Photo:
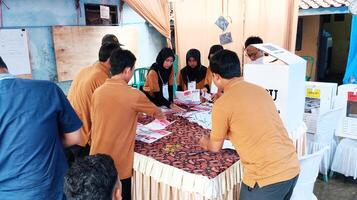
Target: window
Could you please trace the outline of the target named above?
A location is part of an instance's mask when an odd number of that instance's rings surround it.
[[[110,10],[110,19],[104,19],[100,18],[100,5],[98,4],[84,4],[85,10],[86,25],[118,25],[118,17],[117,6],[115,5],[105,5],[103,6],[108,6]]]

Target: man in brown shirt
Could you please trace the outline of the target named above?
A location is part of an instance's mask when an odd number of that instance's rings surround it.
[[[110,70],[112,77],[106,80],[104,84],[95,91],[92,98],[91,113],[92,124],[91,135],[91,145],[90,154],[93,155],[98,153],[107,154],[113,158],[121,180],[123,188],[123,199],[131,200],[131,180],[133,164],[134,151],[137,120],[138,113],[142,112],[152,116],[158,119],[166,119],[160,109],[150,102],[148,98],[140,91],[128,86],[128,83],[132,77],[134,72],[135,57],[130,51],[117,49],[112,54],[110,58],[111,66]]]
[[[109,76],[109,72],[110,66],[109,58],[113,50],[119,47],[119,45],[115,43],[104,43],[101,47],[99,51],[99,61],[90,66],[81,69],[74,79],[69,90],[68,96],[67,96],[71,104],[82,121],[84,126],[81,129],[81,134],[80,147],[74,147],[73,151],[74,157],[81,157],[89,154],[89,145],[91,124],[90,113],[90,107],[92,95],[95,89],[102,85]]]
[[[271,96],[267,93],[265,89],[253,84],[244,81],[241,75],[240,64],[238,56],[234,52],[227,50],[222,50],[213,56],[210,65],[213,75],[213,80],[218,88],[222,89],[225,93],[214,104],[212,114],[212,131],[210,136],[204,136],[200,142],[202,147],[208,150],[218,152],[222,147],[223,143],[226,138],[230,139],[240,157],[244,169],[243,182],[240,195],[240,200],[252,199],[257,200],[281,200],[290,199],[300,170],[295,148],[284,127]]]

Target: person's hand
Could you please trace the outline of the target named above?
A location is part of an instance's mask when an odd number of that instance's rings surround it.
[[[205,86],[202,90],[201,88],[201,94],[209,92],[208,91],[208,90]]]
[[[222,96],[222,92],[218,92],[218,93],[212,95],[212,101],[215,102],[216,100]]]
[[[160,111],[160,112],[154,114],[154,118],[160,120],[166,120],[166,117],[164,113]]]
[[[186,111],[184,109],[176,105],[177,104],[172,103],[170,106],[170,110],[171,109],[175,112],[179,112]]]
[[[199,143],[201,147],[205,150],[208,150],[208,146],[210,139],[208,135],[203,135],[200,140]]]

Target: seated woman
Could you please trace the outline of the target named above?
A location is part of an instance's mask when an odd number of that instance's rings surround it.
[[[163,48],[159,53],[156,59],[156,62],[152,64],[147,76],[146,81],[143,88],[144,92],[149,99],[157,106],[165,106],[172,109],[178,111],[182,109],[173,103],[173,91],[174,77],[173,62],[175,58],[174,52],[169,48]]]
[[[214,101],[219,98],[222,94],[222,91],[218,90],[218,89],[214,84],[212,80],[212,73],[210,69],[211,68],[208,68],[207,73],[206,79],[205,81],[205,85],[208,85],[210,89],[210,91],[205,91],[203,92],[208,92],[213,94],[212,97],[212,101]],[[208,56],[208,60],[216,53],[224,49],[222,45],[214,45],[210,48]]]
[[[207,83],[206,85],[207,68],[201,64],[201,55],[198,49],[191,49],[187,52],[186,57],[186,65],[182,70],[181,68],[180,74],[178,78],[178,90],[182,91],[189,90],[201,89],[206,88],[206,91],[209,91],[209,86]]]

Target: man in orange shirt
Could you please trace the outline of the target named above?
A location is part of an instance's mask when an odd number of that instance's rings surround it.
[[[99,56],[99,60],[92,65],[81,69],[74,79],[72,83],[67,96],[71,104],[82,121],[84,126],[81,129],[81,138],[79,146],[72,147],[70,151],[73,157],[68,159],[72,162],[76,157],[81,157],[85,156],[89,154],[90,130],[91,130],[90,107],[91,103],[90,103],[92,95],[95,89],[102,85],[109,76],[109,72],[110,66],[109,58],[111,54],[114,49],[119,48],[120,44],[113,41],[115,43],[110,43],[108,37],[105,36],[103,39],[103,44],[100,48],[98,58]]]
[[[240,195],[240,200],[281,200],[290,199],[300,170],[295,148],[289,137],[272,99],[265,89],[253,84],[244,81],[241,76],[240,63],[239,59],[236,53],[228,50],[222,50],[213,56],[210,63],[210,67],[213,74],[213,80],[219,89],[223,89],[224,93],[214,104],[212,114],[212,130],[210,136],[205,136],[201,138],[200,144],[204,149],[216,152],[222,148],[223,143],[226,138],[230,139],[240,157],[243,166],[244,172]]]
[[[154,105],[146,96],[145,94],[129,86],[128,83],[133,75],[136,58],[130,51],[117,49],[112,54],[110,58],[111,68],[110,70],[112,77],[106,80],[104,84],[95,91],[92,98],[91,111],[92,126],[91,133],[91,145],[90,154],[93,155],[98,153],[110,155],[114,159],[115,165],[122,183],[122,195],[124,200],[131,200],[131,179],[133,167],[134,151],[138,113],[145,113],[158,119],[165,119],[165,117],[159,108]]]

